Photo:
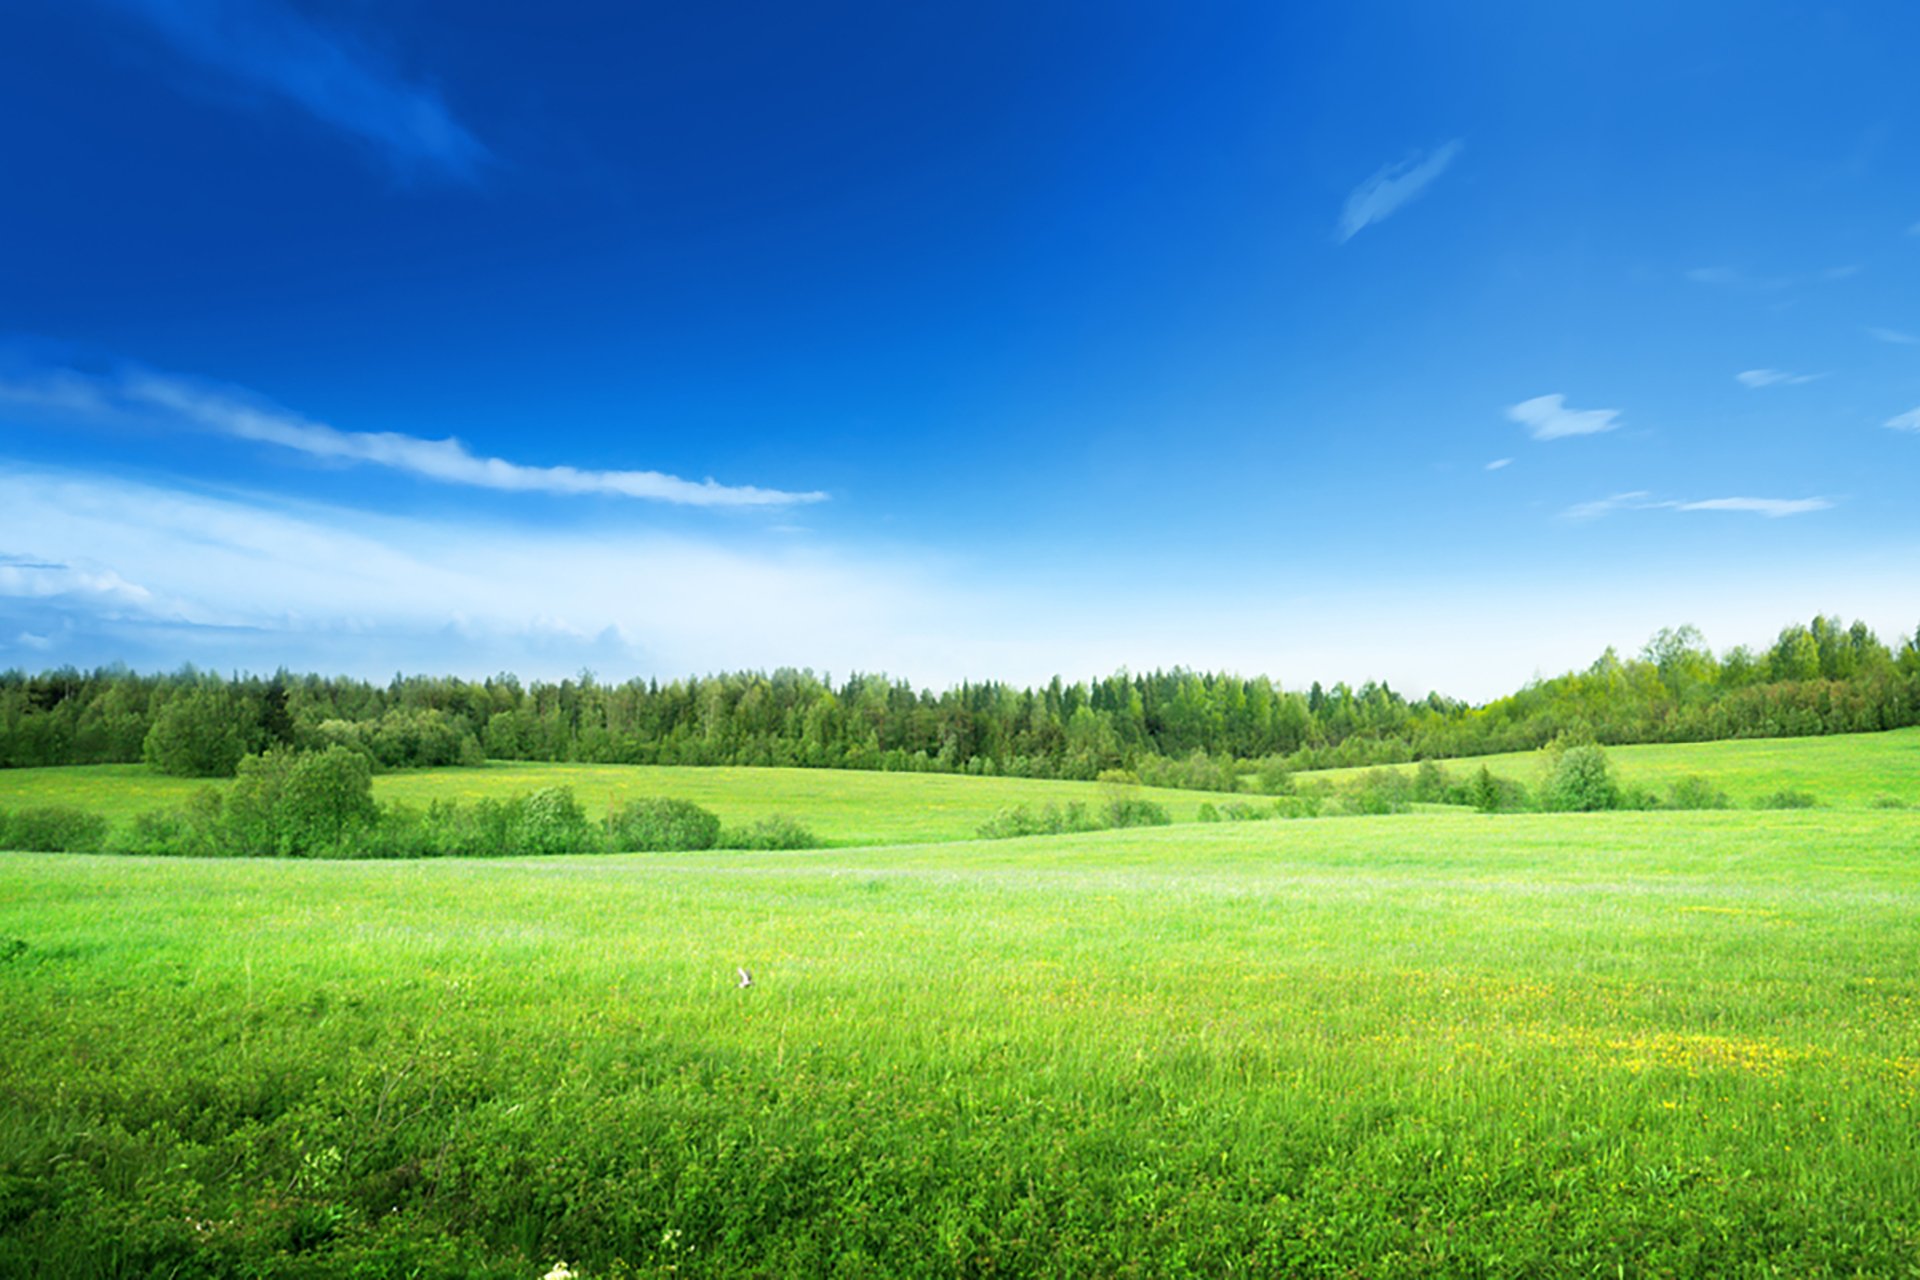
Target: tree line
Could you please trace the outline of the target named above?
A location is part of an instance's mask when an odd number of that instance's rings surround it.
[[[1468,756],[1536,748],[1567,734],[1607,745],[1857,732],[1920,724],[1920,633],[1889,646],[1863,625],[1825,616],[1785,628],[1764,651],[1740,646],[1716,655],[1691,626],[1662,630],[1630,658],[1609,649],[1590,665],[1476,706],[1436,694],[1411,701],[1381,682],[1285,688],[1271,679],[1180,669],[1024,688],[998,682],[965,683],[938,693],[877,674],[832,678],[794,669],[607,684],[589,673],[556,682],[399,675],[385,685],[352,678],[289,674],[138,673],[121,667],[0,673],[0,767],[145,761],[163,773],[231,776],[242,758],[283,746],[306,752],[340,746],[378,769],[477,764],[492,759],[644,764],[798,766],[1090,779],[1109,769],[1129,769],[1146,784],[1228,789],[1249,771],[1265,791],[1295,770]]]

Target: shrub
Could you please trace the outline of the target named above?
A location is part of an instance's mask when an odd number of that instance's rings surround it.
[[[1422,803],[1443,803],[1447,801],[1453,785],[1451,778],[1445,768],[1433,760],[1424,760],[1418,766],[1413,777],[1411,797],[1414,801]]]
[[[804,849],[816,847],[819,841],[810,830],[796,820],[776,813],[743,827],[730,827],[722,830],[718,843],[722,848],[763,851]]]
[[[1116,796],[1109,799],[1103,811],[1107,826],[1119,828],[1142,826],[1159,826],[1170,825],[1172,819],[1163,806],[1140,797]]]
[[[321,751],[300,753],[281,747],[242,759],[226,807],[223,836],[233,852],[249,856],[314,856],[357,852],[358,839],[379,816],[372,797],[371,766],[367,756],[336,744]]]
[[[224,798],[219,790],[209,786],[197,790],[183,807],[150,810],[137,815],[115,845],[116,851],[140,855],[205,857],[229,854],[224,829]]]
[[[1339,795],[1347,812],[1368,815],[1399,813],[1407,810],[1413,789],[1413,783],[1402,773],[1387,769],[1372,769],[1349,783]]]
[[[1583,812],[1613,809],[1619,806],[1620,794],[1611,774],[1610,765],[1601,746],[1588,743],[1564,748],[1556,751],[1543,798],[1543,806],[1549,810]]]
[[[1870,803],[1870,807],[1878,809],[1904,809],[1908,807],[1907,802],[1895,796],[1883,794],[1875,797]]]
[[[509,851],[516,854],[555,855],[593,851],[602,847],[600,837],[569,787],[546,787],[511,802],[513,812],[506,844]]]
[[[1217,823],[1221,821],[1221,814],[1211,802],[1203,802],[1198,808],[1196,815],[1196,820],[1203,823]]]
[[[666,851],[711,849],[719,838],[721,825],[717,815],[685,799],[659,797],[633,800],[608,817],[609,846],[616,851]]]
[[[25,852],[99,852],[103,846],[108,828],[106,818],[70,806],[37,806],[16,810],[0,824],[0,847]]]
[[[1291,794],[1293,790],[1293,774],[1280,757],[1268,757],[1261,762],[1255,772],[1256,784],[1262,793],[1273,796],[1281,796]]]
[[[1698,775],[1689,775],[1674,782],[1668,790],[1667,806],[1674,809],[1691,810],[1726,809],[1731,803],[1729,796],[1724,790],[1709,780]]]
[[[1755,807],[1761,809],[1787,810],[1811,808],[1817,806],[1817,800],[1811,793],[1793,789],[1782,789],[1771,794],[1756,802]]]

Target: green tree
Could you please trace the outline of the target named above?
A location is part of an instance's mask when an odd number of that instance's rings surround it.
[[[169,700],[155,716],[143,745],[143,755],[148,764],[160,772],[180,776],[209,777],[232,776],[248,748],[239,705],[224,686],[207,683]]]

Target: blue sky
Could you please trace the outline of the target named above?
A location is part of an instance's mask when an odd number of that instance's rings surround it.
[[[1920,90],[1909,70],[1920,14],[1900,4],[807,5],[664,6],[257,0],[75,0],[13,8],[0,56],[0,666],[129,661],[134,666],[661,676],[747,666],[882,670],[928,685],[1181,664],[1487,697],[1687,621],[1724,648],[1820,610],[1861,617],[1890,637],[1920,621]]]

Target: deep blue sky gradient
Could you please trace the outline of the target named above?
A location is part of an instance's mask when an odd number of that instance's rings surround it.
[[[1910,66],[1920,13],[1900,4],[1344,5],[513,5],[212,0],[79,0],[13,7],[0,21],[0,389],[164,374],[346,432],[458,438],[477,456],[830,494],[828,501],[746,510],[471,488],[130,414],[0,395],[0,468],[22,492],[91,484],[126,512],[172,493],[403,544],[587,546],[646,558],[645,574],[515,608],[511,578],[486,602],[427,585],[369,613],[362,577],[288,574],[263,550],[254,583],[203,577],[129,515],[120,533],[66,527],[59,507],[0,516],[0,663],[215,664],[664,674],[736,664],[882,667],[923,683],[1186,663],[1490,694],[1674,622],[1697,621],[1721,645],[1754,641],[1816,607],[1908,632],[1920,618],[1920,432],[1886,426],[1919,405],[1920,298],[1920,98]],[[1342,240],[1349,193],[1458,140],[1455,158],[1414,198]],[[1616,410],[1614,431],[1537,441],[1507,411],[1551,393],[1575,410]],[[1685,507],[1730,497],[1804,506],[1796,515]],[[1750,388],[1734,375],[1763,368],[1809,379]],[[744,567],[739,581],[698,568],[708,550]],[[811,600],[803,620],[739,598]],[[648,572],[693,584],[651,605]],[[827,594],[872,592],[840,623]]]

